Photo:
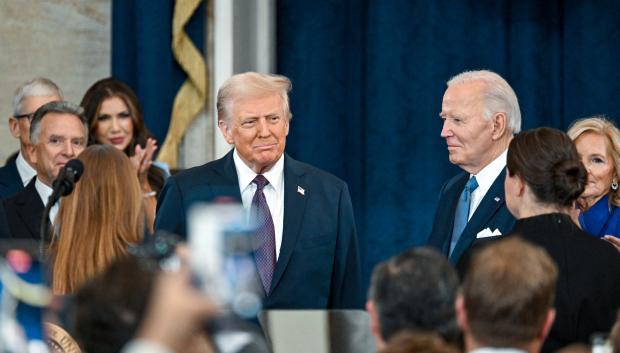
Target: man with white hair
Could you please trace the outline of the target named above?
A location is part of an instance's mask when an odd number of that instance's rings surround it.
[[[449,180],[442,188],[433,226],[428,243],[439,250],[449,258],[450,262],[462,270],[459,261],[476,240],[497,237],[508,233],[514,225],[515,220],[508,210],[505,203],[503,182],[505,177],[506,155],[508,146],[514,134],[520,132],[521,116],[517,97],[508,83],[496,73],[485,70],[463,72],[448,81],[442,104],[440,116],[443,121],[441,136],[446,140],[450,162],[459,166],[463,172]]]
[[[27,152],[27,148],[30,142],[29,138],[30,124],[35,111],[43,105],[49,102],[62,100],[62,92],[56,84],[47,78],[38,77],[23,83],[16,90],[13,101],[13,115],[8,119],[9,127],[12,135],[20,141],[20,147],[19,151],[8,159],[6,165],[0,168],[0,200],[11,196],[22,190],[36,174],[35,166]]]

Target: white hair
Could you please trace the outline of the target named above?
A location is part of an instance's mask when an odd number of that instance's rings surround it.
[[[29,97],[52,96],[58,96],[61,101],[63,97],[62,92],[58,86],[52,81],[46,78],[38,77],[21,84],[15,91],[13,102],[13,112],[14,116],[22,114],[22,110],[25,99]]]
[[[483,95],[484,115],[486,119],[490,120],[495,113],[505,113],[507,118],[507,126],[513,135],[521,131],[521,114],[517,97],[514,91],[511,87],[501,76],[494,72],[487,70],[478,70],[476,71],[466,71],[455,76],[447,82],[448,86],[476,81],[480,81],[486,83]]]

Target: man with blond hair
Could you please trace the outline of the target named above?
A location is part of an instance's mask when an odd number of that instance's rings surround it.
[[[291,81],[283,76],[249,72],[232,76],[219,90],[217,99],[218,125],[223,137],[235,148],[222,158],[180,173],[168,179],[159,199],[155,227],[186,237],[186,212],[192,204],[225,198],[240,201],[257,222],[255,258],[260,282],[265,293],[264,308],[316,309],[335,308],[362,308],[362,299],[358,247],[352,207],[347,185],[336,177],[309,165],[297,161],[284,153],[291,117],[288,94],[291,88]]]
[[[506,239],[490,244],[474,255],[471,265],[462,285],[462,290],[455,303],[458,323],[463,332],[464,338],[465,352],[483,353],[518,352],[538,353],[554,321],[555,315],[554,302],[558,272],[557,266],[543,248],[534,245],[512,235]]]

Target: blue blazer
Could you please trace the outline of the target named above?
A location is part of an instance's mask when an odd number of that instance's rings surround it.
[[[504,180],[506,171],[504,170],[496,179],[484,197],[467,224],[449,260],[454,265],[458,265],[464,254],[479,240],[486,241],[486,238],[477,239],[477,234],[488,227],[493,232],[496,228],[504,235],[508,234],[514,226],[516,221],[509,211],[505,203]],[[460,196],[469,177],[468,173],[461,173],[451,179],[442,187],[431,233],[427,243],[448,257],[456,207]]]
[[[264,309],[308,309],[361,308],[363,304],[363,294],[361,288],[361,274],[356,231],[351,201],[347,185],[336,177],[309,165],[296,161],[285,154],[284,167],[285,190],[284,197],[284,215],[282,243],[271,286],[270,294],[264,299]],[[190,169],[169,177],[158,201],[155,230],[163,229],[186,237],[186,216],[188,208],[194,203],[211,201],[219,197],[226,197],[242,202],[232,150],[224,157],[201,166]],[[304,194],[298,193],[298,187],[304,188]]]
[[[17,169],[16,163],[17,153],[15,155],[9,158],[4,166],[0,168],[0,199],[4,199],[14,195],[25,188],[22,181]]]

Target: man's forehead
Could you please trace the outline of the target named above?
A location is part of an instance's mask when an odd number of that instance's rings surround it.
[[[283,108],[283,101],[279,94],[272,94],[264,96],[243,98],[236,99],[233,104],[233,115],[237,116],[256,115],[258,114],[263,115],[277,114],[281,112]]]
[[[84,125],[78,116],[68,113],[61,113],[51,112],[46,114],[42,117],[41,124],[41,132],[49,135],[54,134],[61,133],[61,132],[65,134],[71,132],[71,130],[75,130],[77,135],[81,136],[85,136]]]
[[[29,110],[20,112],[25,114],[32,113],[41,106],[45,104],[53,101],[57,101],[61,100],[59,96],[55,95],[48,95],[44,96],[31,96],[25,97],[22,103],[22,110]]]
[[[481,81],[473,81],[464,83],[454,84],[448,87],[443,97],[442,106],[442,110],[457,109],[464,106],[481,102],[484,89],[486,84]]]

